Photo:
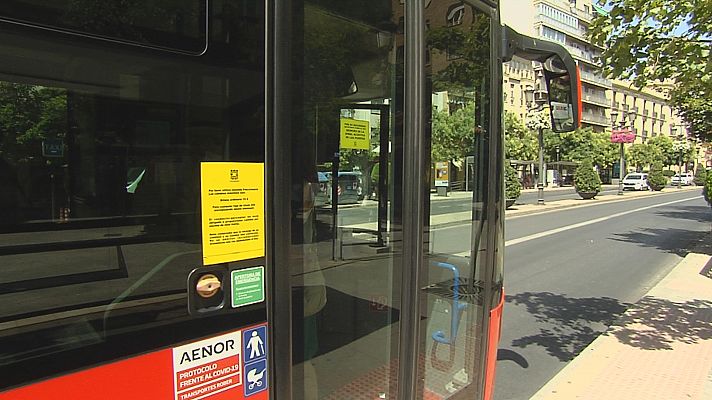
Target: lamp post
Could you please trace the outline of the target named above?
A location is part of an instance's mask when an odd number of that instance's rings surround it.
[[[560,148],[557,144],[555,148],[556,152],[557,171],[558,181],[558,186],[561,187],[562,185],[561,169],[560,160]]]
[[[624,168],[624,145],[621,141],[620,146],[619,169],[618,195],[623,195],[623,180],[624,176],[623,172]],[[612,134],[616,128],[616,121],[619,114],[617,110],[613,109],[611,112]],[[624,117],[621,122],[621,128],[624,122]]]
[[[543,133],[544,129],[548,127],[549,122],[544,112],[544,105],[546,101],[543,90],[537,90],[538,96],[535,96],[535,90],[531,85],[527,85],[525,91],[525,96],[529,112],[536,112],[527,118],[527,126],[531,129],[538,129],[538,136],[539,158],[538,163],[539,175],[537,181],[538,196],[537,201],[538,205],[544,205],[544,181],[546,176],[546,172],[544,168],[544,144]]]
[[[681,190],[682,172],[682,166],[684,153],[689,150],[689,144],[682,133],[677,136],[677,140],[674,144],[673,149],[677,152],[678,156],[678,177],[677,188]],[[675,135],[677,129],[674,125],[671,128],[671,135]]]

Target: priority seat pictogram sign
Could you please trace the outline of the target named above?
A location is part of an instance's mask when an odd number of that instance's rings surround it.
[[[244,395],[247,397],[267,389],[267,330],[265,325],[243,331],[242,346],[243,344],[242,354],[244,362],[244,367],[243,371],[244,377]]]

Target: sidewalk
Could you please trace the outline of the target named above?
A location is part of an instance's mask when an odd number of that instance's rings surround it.
[[[712,271],[712,233],[707,233],[696,252],[690,253],[658,284],[633,306],[603,334],[596,339],[560,372],[533,396],[531,400],[616,399],[628,399],[693,400],[712,399]]]

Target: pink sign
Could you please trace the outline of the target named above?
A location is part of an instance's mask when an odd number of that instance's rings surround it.
[[[634,143],[636,136],[631,129],[613,129],[611,136],[611,143]]]

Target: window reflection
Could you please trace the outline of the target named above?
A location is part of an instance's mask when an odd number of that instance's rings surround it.
[[[199,58],[153,49],[138,49],[134,44],[116,43],[41,29],[18,32],[15,24],[0,25],[0,271],[0,334],[4,345],[0,352],[0,371],[6,378],[0,388],[21,384],[71,369],[91,366],[235,327],[235,320],[212,318],[210,324],[189,324],[186,303],[186,278],[192,269],[201,266],[200,229],[199,166],[201,161],[264,161],[264,77],[261,5],[224,3],[214,9],[223,23],[213,25],[212,49]],[[63,6],[94,3],[67,1],[39,2],[19,0],[1,13],[27,18],[70,18]],[[162,2],[145,2],[134,10],[144,16],[140,21],[125,13],[106,13],[86,23],[112,19],[111,27],[124,26],[127,32],[143,32],[154,16],[146,10],[161,9]],[[128,3],[82,8],[82,16],[112,8],[125,11]],[[167,18],[154,28],[169,35],[178,20]],[[164,6],[178,11],[192,2]],[[264,319],[262,305],[250,309]],[[185,21],[183,34],[190,35],[190,21]]]
[[[424,279],[429,283],[424,289],[426,318],[422,322],[421,356],[426,361],[419,377],[422,381],[421,396],[426,397],[431,394],[444,398],[455,396],[476,397],[480,384],[473,384],[481,370],[482,359],[480,345],[483,298],[484,262],[479,255],[486,246],[484,240],[487,230],[485,200],[492,184],[490,180],[489,158],[491,61],[490,32],[491,21],[485,13],[470,4],[451,5],[446,1],[432,3],[426,11],[432,21],[444,21],[429,28],[426,37],[431,56],[427,69],[431,89],[430,106],[431,113],[430,122],[431,193],[428,204],[430,229],[427,234],[428,256]],[[447,19],[428,14],[449,11]],[[446,165],[446,174],[441,172]]]
[[[390,1],[336,3],[323,1],[305,3],[303,19],[297,22],[298,38],[294,43],[295,64],[303,71],[303,79],[295,88],[296,128],[291,134],[293,145],[292,164],[292,263],[294,315],[294,397],[298,399],[344,399],[359,395],[389,393],[395,396],[397,371],[391,368],[396,361],[400,270],[396,261],[399,243],[397,236],[400,211],[395,186],[399,180],[394,161],[400,126],[397,100],[403,80],[398,75],[402,53],[398,53],[398,21],[403,19],[402,7],[394,8]]]

